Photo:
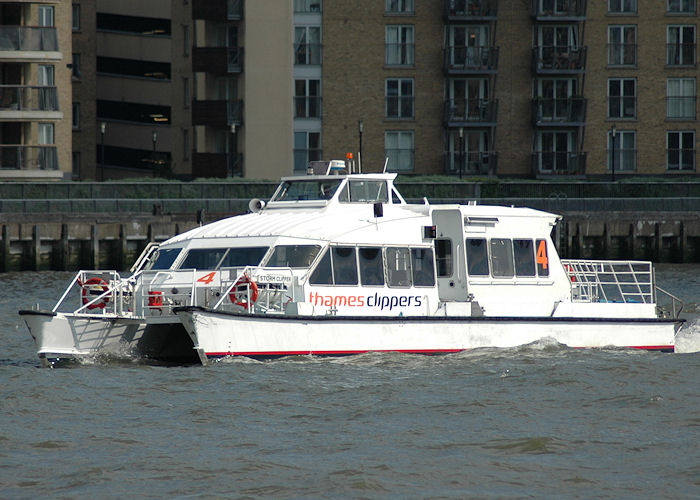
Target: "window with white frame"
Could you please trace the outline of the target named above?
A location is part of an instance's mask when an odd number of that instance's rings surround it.
[[[387,65],[404,66],[409,66],[414,64],[414,38],[414,26],[410,25],[386,25],[385,44],[385,61]]]
[[[296,65],[321,65],[321,27],[317,26],[297,26],[295,29],[295,39],[294,43],[295,59],[294,61]]]
[[[388,160],[387,170],[394,172],[414,171],[414,131],[385,131],[385,156]]]
[[[545,131],[538,133],[538,139],[537,164],[539,172],[543,173],[564,174],[572,174],[578,172],[578,160],[576,134],[572,131]]]
[[[667,12],[672,13],[677,13],[690,14],[695,13],[697,8],[696,4],[696,0],[667,0]]]
[[[414,80],[409,78],[401,79],[392,78],[385,81],[385,114],[386,118],[404,119],[410,119],[414,118]]]
[[[449,58],[449,65],[453,66],[471,68],[478,68],[490,66],[492,62],[492,51],[490,45],[490,30],[488,25],[463,25],[449,26],[448,30]]]
[[[673,25],[667,27],[667,64],[672,65],[693,66],[696,61],[696,30],[694,25]]]
[[[637,64],[636,55],[637,51],[636,36],[636,25],[616,25],[608,27],[608,64],[616,66],[631,66]]]
[[[54,123],[39,123],[38,126],[38,141],[37,141],[39,145],[51,145],[55,143],[54,134]]]
[[[317,161],[321,160],[321,132],[294,131],[294,169],[295,173],[306,172],[310,161]]]
[[[632,78],[612,78],[608,80],[608,118],[636,118],[636,79]]]
[[[54,6],[44,6],[38,6],[38,25],[44,27],[54,27]]]
[[[669,78],[667,81],[667,118],[672,119],[677,119],[694,120],[696,116],[696,82],[695,78]]]
[[[385,12],[391,14],[413,14],[415,10],[414,0],[385,0]]]
[[[322,3],[321,0],[294,0],[294,12],[301,13],[316,13],[321,12]]]
[[[695,131],[667,131],[667,169],[670,171],[691,171],[695,170],[695,158],[696,154],[695,147]]]
[[[632,172],[636,170],[636,131],[628,130],[608,131],[608,171]]]
[[[637,0],[608,0],[608,12],[612,14],[631,14],[637,12]]]
[[[321,99],[320,90],[321,84],[319,79],[295,79],[295,118],[321,118]]]

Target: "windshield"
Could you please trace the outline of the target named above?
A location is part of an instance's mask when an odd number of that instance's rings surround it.
[[[165,270],[170,268],[182,249],[180,248],[175,248],[173,249],[161,249],[157,250],[146,267],[147,270]]]
[[[341,202],[364,203],[388,202],[387,188],[385,181],[367,180],[350,180],[341,193],[339,199]]]
[[[278,192],[270,201],[290,201],[313,200],[327,200],[332,197],[343,179],[324,179],[322,180],[301,180],[283,181]]]
[[[269,247],[235,247],[231,248],[215,248],[195,249],[189,250],[187,256],[180,267],[182,269],[199,269],[214,270],[224,267],[235,267],[254,266],[258,265],[260,261],[267,251]]]
[[[267,267],[278,267],[305,268],[309,267],[318,254],[321,248],[319,245],[281,245],[274,248],[272,254],[265,265]]]

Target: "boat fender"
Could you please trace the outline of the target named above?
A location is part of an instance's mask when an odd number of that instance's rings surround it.
[[[93,277],[80,284],[82,288],[81,297],[82,295],[82,304],[85,305],[92,301],[96,297],[108,291],[109,287],[107,282],[101,278],[97,277]],[[105,296],[100,300],[87,306],[88,310],[97,309],[104,309],[109,301],[109,296]]]
[[[248,296],[247,290],[249,289],[250,293],[250,304],[253,304],[257,301],[259,293],[257,284],[245,274],[232,288],[229,294],[229,298],[232,303],[248,309],[249,304],[247,300]]]

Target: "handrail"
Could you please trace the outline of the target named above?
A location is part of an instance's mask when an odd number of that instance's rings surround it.
[[[651,262],[644,261],[581,260],[567,259],[562,259],[562,265],[569,278],[573,299],[585,302],[617,302],[632,303],[636,302],[649,303],[654,303],[654,284],[652,266]]]
[[[683,302],[680,299],[669,292],[655,285],[655,291],[657,295],[657,308],[662,315],[665,316],[667,311],[663,307],[659,305],[658,295],[661,294],[661,295],[671,299],[671,318],[678,318],[684,306]],[[678,306],[678,309],[675,308]]]

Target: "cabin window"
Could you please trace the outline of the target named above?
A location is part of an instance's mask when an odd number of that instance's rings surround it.
[[[448,277],[452,276],[453,272],[452,241],[447,238],[439,238],[435,239],[435,243],[437,272],[438,277]]]
[[[349,180],[347,185],[338,197],[340,202],[363,203],[388,202],[388,195],[386,181],[368,180]]]
[[[536,256],[537,272],[538,276],[543,277],[549,276],[549,261],[547,247],[547,243],[545,239],[536,239]]]
[[[321,247],[318,245],[280,245],[275,247],[272,254],[265,265],[269,267],[308,268],[319,253]]]
[[[384,286],[384,268],[382,256],[382,247],[360,247],[359,252],[360,278],[362,286]]]
[[[150,266],[147,266],[147,269],[152,270],[161,270],[170,269],[170,268],[181,251],[180,247],[173,249],[160,249],[156,251],[151,261]]]
[[[285,181],[283,181],[271,201],[296,201],[319,200],[326,200],[331,198],[341,183],[341,179],[326,179],[322,180]]]
[[[331,262],[330,252],[326,251],[313,272],[309,281],[311,285],[333,285],[333,280]]]
[[[433,253],[431,249],[423,248],[411,248],[411,254],[413,277],[413,282],[415,286],[429,286],[431,287],[435,285],[435,278]]]
[[[407,287],[411,286],[411,265],[409,252],[408,248],[390,247],[386,249],[386,260],[388,283],[390,287]]]
[[[492,273],[493,277],[514,277],[513,254],[513,248],[511,239],[492,238],[490,241],[490,246]]]
[[[488,276],[489,274],[488,253],[485,239],[469,238],[466,241],[467,265],[469,276]]]
[[[514,239],[513,241],[513,245],[515,265],[515,275],[519,277],[535,277],[535,263],[533,247],[533,240]]]
[[[332,247],[332,262],[334,281],[335,285],[358,285],[358,280],[356,253],[354,247]]]
[[[235,267],[254,266],[258,265],[268,249],[267,247],[240,247],[238,248],[200,249],[190,250],[180,268],[183,269],[202,269],[213,270],[223,267]]]

